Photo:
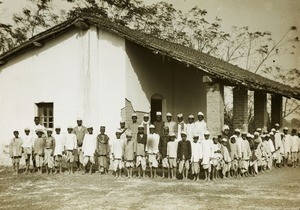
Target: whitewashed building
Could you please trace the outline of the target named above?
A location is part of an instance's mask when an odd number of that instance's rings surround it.
[[[223,89],[224,85],[237,86],[233,92],[234,98],[234,123],[236,127],[247,129],[247,90],[255,91],[257,101],[255,112],[260,113],[256,118],[256,122],[262,127],[266,125],[266,93],[273,93],[272,120],[280,123],[281,117],[282,96],[300,98],[300,91],[272,81],[249,72],[200,52],[135,31],[100,18],[82,17],[69,20],[33,37],[26,42],[0,56],[0,164],[9,163],[5,148],[12,136],[13,130],[19,130],[23,135],[23,129],[29,126],[33,127],[34,116],[40,116],[44,125],[51,128],[57,125],[61,126],[64,133],[69,125],[75,126],[77,117],[83,117],[83,125],[92,125],[97,134],[100,125],[106,125],[108,133],[112,138],[121,118],[130,121],[131,115],[134,111],[138,113],[140,122],[144,113],[162,111],[164,115],[169,111],[175,116],[180,113],[197,115],[198,110],[203,112],[209,128],[213,135],[220,134],[224,121],[224,100]]]

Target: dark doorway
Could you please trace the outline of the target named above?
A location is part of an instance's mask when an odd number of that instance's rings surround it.
[[[151,98],[151,123],[153,123],[156,119],[156,112],[158,111],[162,112],[162,99],[155,99]]]

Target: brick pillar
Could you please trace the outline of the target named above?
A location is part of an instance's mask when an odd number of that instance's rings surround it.
[[[207,119],[206,117],[208,129],[210,132],[212,137],[213,136],[222,135],[222,128],[224,124],[224,87],[222,84],[216,83],[208,83],[206,87],[207,87],[207,101]]]
[[[254,94],[254,122],[255,128],[262,128],[263,130],[267,130],[268,117],[267,108],[267,94],[261,91],[255,91]]]
[[[244,131],[248,131],[248,92],[247,90],[242,88],[237,87],[233,89],[233,125],[234,129],[238,128],[244,130]]]
[[[282,96],[280,95],[272,95],[271,100],[271,127],[275,127],[273,126],[277,123],[279,123],[281,127],[282,125],[282,119],[283,121],[282,114]]]

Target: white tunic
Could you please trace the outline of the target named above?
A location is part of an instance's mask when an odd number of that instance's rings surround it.
[[[242,140],[241,145],[241,156],[239,156],[243,158],[241,159],[248,160],[252,154],[251,152],[250,145],[248,141],[249,140]]]
[[[114,156],[114,159],[122,159],[123,155],[124,155],[125,145],[125,140],[121,139],[115,139],[112,141],[111,152]]]
[[[194,132],[199,135],[199,139],[202,140],[204,140],[204,132],[207,131],[207,126],[205,121],[204,120],[200,121],[199,120],[195,122],[194,128]]]
[[[204,140],[201,142],[203,151],[203,158],[202,165],[207,164],[211,163],[210,162],[210,158],[213,158],[214,153],[213,146],[213,141],[210,139],[206,140]]]
[[[192,143],[193,139],[194,131],[195,124],[193,123],[190,124],[189,122],[187,125],[186,123],[186,130],[187,136],[187,140],[190,140]]]
[[[150,154],[155,154],[159,152],[159,142],[160,136],[158,134],[154,133],[152,134],[148,134],[147,137],[146,149],[145,150]]]
[[[174,141],[169,141],[167,145],[167,156],[170,158],[177,158],[178,140],[177,142],[176,138]]]
[[[22,138],[23,142],[22,147],[25,148],[31,148],[33,147],[34,139],[32,135],[26,135]]]
[[[184,131],[186,134],[186,125],[183,121],[177,124],[177,139],[178,141],[182,140],[181,136],[181,132]]]
[[[83,141],[82,149],[84,156],[94,156],[96,149],[96,135],[87,133],[88,134],[85,134]]]
[[[191,162],[199,162],[201,158],[202,159],[203,157],[203,153],[202,144],[198,142],[194,143],[196,142],[191,141]]]
[[[284,149],[284,154],[290,153],[291,151],[291,141],[290,137],[291,137],[288,133],[286,136],[285,134],[282,140]]]
[[[299,145],[299,140],[298,136],[294,135],[296,136],[292,136],[290,137],[291,141],[291,152],[298,152],[298,147],[299,147],[298,143]]]
[[[65,135],[65,142],[64,140],[65,145],[64,145],[66,150],[72,150],[77,148],[77,140],[76,135],[72,133],[70,135],[69,133]]]
[[[55,139],[55,143],[54,156],[58,155],[62,155],[64,145],[64,141],[65,139],[63,135],[61,134],[57,135],[59,134],[54,134],[53,136]]]

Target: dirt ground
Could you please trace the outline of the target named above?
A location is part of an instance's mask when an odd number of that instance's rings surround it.
[[[7,167],[0,167],[0,208],[3,209],[239,209],[300,209],[300,168],[290,168],[274,169],[270,172],[262,173],[255,177],[252,177],[213,181],[209,182],[200,181],[164,180],[160,178],[154,180],[147,178],[143,180],[135,178],[131,179],[124,177],[117,179],[110,174],[106,175],[100,175],[97,173],[90,175],[82,175],[79,171],[72,175],[64,174],[60,175],[32,174],[29,175],[21,174],[15,177]]]

